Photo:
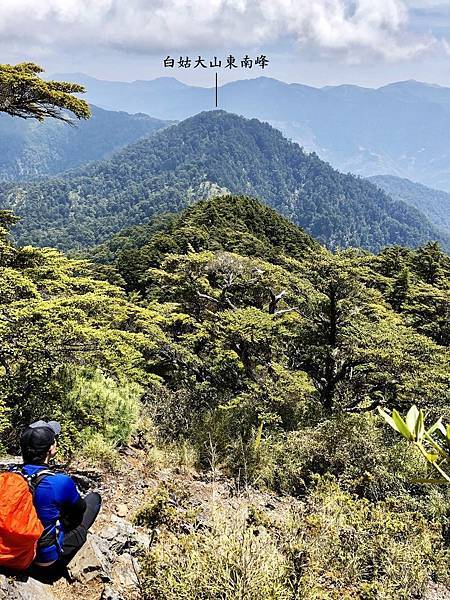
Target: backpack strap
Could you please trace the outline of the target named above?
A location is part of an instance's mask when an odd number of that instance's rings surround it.
[[[11,469],[10,470],[21,475],[27,482],[31,491],[33,498],[37,487],[42,480],[46,477],[50,475],[54,475],[53,471],[44,467],[44,468],[38,471],[31,475],[27,474],[20,466],[16,466]]]
[[[53,476],[54,472],[49,469],[44,469],[37,472],[30,476],[26,477],[31,491],[34,497],[34,495],[37,487],[43,479],[50,475]]]
[[[40,482],[48,476],[52,476],[56,474],[50,469],[44,468],[31,475],[29,475],[23,471],[23,468],[18,467],[18,468],[11,469],[22,476],[27,482],[31,493],[34,499],[35,492]],[[45,528],[37,544],[38,548],[44,548],[55,544],[61,552],[58,541],[59,525],[59,520],[55,525],[51,525]]]

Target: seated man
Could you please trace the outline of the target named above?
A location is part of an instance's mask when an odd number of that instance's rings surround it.
[[[101,506],[101,496],[97,493],[89,493],[85,498],[81,497],[72,479],[68,475],[50,471],[49,462],[57,451],[57,439],[61,431],[61,425],[54,421],[37,421],[29,426],[22,434],[20,442],[24,465],[21,470],[24,475],[30,477],[42,471],[42,476],[35,475],[34,502],[37,514],[44,527],[44,531],[38,543],[36,558],[33,564],[39,568],[65,566],[86,541],[88,529],[93,525]]]

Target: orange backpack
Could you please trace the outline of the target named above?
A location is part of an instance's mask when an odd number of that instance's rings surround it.
[[[48,470],[42,470],[30,476],[26,475],[19,470],[0,473],[0,567],[16,570],[26,570],[34,560],[36,553],[38,541],[44,530],[43,526],[37,515],[33,502],[34,491],[42,479],[53,473]]]

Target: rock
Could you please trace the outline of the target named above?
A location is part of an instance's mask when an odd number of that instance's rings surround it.
[[[118,557],[114,565],[114,577],[117,584],[122,588],[128,591],[132,591],[140,588],[140,583],[138,575],[140,567],[137,560],[127,553],[125,553]]]
[[[103,591],[100,600],[124,600],[124,596],[121,595],[118,591],[113,588],[109,586],[106,586]]]
[[[118,504],[116,507],[116,512],[117,516],[122,517],[126,517],[128,514],[128,509],[127,505],[122,503],[123,504]]]
[[[424,600],[450,600],[450,590],[443,585],[439,583],[437,583],[430,581],[424,595]]]
[[[111,554],[109,546],[107,542],[99,536],[89,532],[87,541],[68,566],[68,570],[70,577],[74,580],[84,583],[97,579],[107,582],[111,580],[109,573],[111,572]]]
[[[24,577],[23,580],[18,580],[12,577],[7,577],[3,575],[0,575],[0,600],[55,600],[55,597],[49,586],[35,580],[30,577]]]
[[[23,464],[23,460],[21,456],[6,456],[8,457],[3,457],[0,461],[0,469],[4,469],[13,465],[17,465],[19,466]]]
[[[114,515],[111,518],[111,523],[99,532],[99,536],[107,542],[111,550],[118,554],[123,553],[131,548],[141,546],[145,548],[149,547],[151,539],[149,535],[136,529],[132,524],[125,520]]]
[[[86,493],[98,490],[100,477],[95,473],[91,473],[87,474],[76,472],[70,472],[69,474],[81,492]]]

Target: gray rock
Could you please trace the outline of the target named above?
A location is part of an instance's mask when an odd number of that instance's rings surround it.
[[[79,582],[86,583],[95,579],[107,582],[111,580],[109,573],[111,572],[111,555],[110,548],[107,542],[96,534],[89,533],[86,543],[69,564],[68,569],[69,574],[72,579]]]
[[[118,591],[113,588],[109,586],[106,586],[103,591],[100,600],[124,600],[124,596],[121,595]]]
[[[139,565],[137,560],[127,553],[124,553],[118,557],[114,565],[114,577],[116,582],[120,588],[129,591],[140,589],[140,583],[138,574],[139,572]]]
[[[50,587],[29,577],[24,577],[24,579],[20,581],[14,578],[0,575],[0,600],[55,600],[55,597]]]
[[[424,596],[424,600],[450,600],[450,590],[443,585],[444,584],[437,583],[430,581]]]
[[[129,522],[115,515],[112,515],[110,524],[103,528],[98,535],[108,543],[110,550],[118,554],[122,554],[130,549],[140,546],[148,548],[151,539],[149,535],[137,529]]]
[[[127,504],[121,503],[117,505],[115,510],[118,517],[125,517],[128,515],[129,511]]]

